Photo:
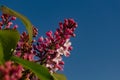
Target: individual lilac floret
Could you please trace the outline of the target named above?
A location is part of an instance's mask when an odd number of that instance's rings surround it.
[[[49,69],[51,73],[55,72],[59,70],[63,70],[64,62],[62,59],[62,57],[63,55],[67,57],[70,55],[70,50],[72,50],[71,42],[70,41],[70,37],[75,37],[75,36],[74,32],[77,26],[76,22],[72,19],[65,19],[64,23],[60,22],[59,25],[60,26],[54,33],[51,31],[46,32],[46,36],[47,36],[46,38],[40,37],[38,40],[37,45],[33,46],[35,47],[33,48],[37,50],[37,54],[36,56],[38,57],[37,60],[38,58],[37,62],[38,62],[42,65],[44,65]]]

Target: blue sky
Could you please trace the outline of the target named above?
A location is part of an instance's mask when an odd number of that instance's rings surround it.
[[[78,27],[75,33],[76,33],[76,37],[71,39],[73,46],[73,52],[72,50],[71,55],[69,58],[65,58],[65,67],[63,73],[67,76],[68,80],[120,80],[120,0],[33,0],[0,0],[0,4],[3,4],[23,14],[28,17],[35,26],[39,28],[39,36],[44,35],[46,31],[51,30],[55,31],[55,30],[58,26],[59,21],[63,21],[66,18],[72,18],[76,20],[78,24]],[[19,24],[23,26],[21,23]]]

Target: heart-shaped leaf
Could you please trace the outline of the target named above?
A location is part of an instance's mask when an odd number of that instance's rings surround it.
[[[24,67],[31,70],[34,74],[35,73],[40,80],[51,80],[52,77],[49,72],[47,68],[43,66],[33,62],[31,62],[27,60],[22,59],[14,56],[13,57],[12,55],[11,60],[15,61],[15,62],[20,64]]]
[[[10,50],[14,50],[20,37],[19,34],[20,33],[16,30],[0,30],[0,59],[2,62],[2,63],[7,60],[9,60],[12,54],[11,55],[12,51]]]
[[[33,41],[32,40],[32,24],[31,23],[26,17],[19,13],[7,7],[2,5],[1,7],[0,5],[0,10],[4,13],[9,15],[17,17],[22,21],[26,28],[29,35],[29,42]]]

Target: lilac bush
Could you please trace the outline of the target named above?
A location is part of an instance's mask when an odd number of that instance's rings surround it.
[[[40,36],[42,37],[38,37],[38,40],[35,40],[37,36],[38,32],[38,30],[35,26],[31,26],[32,28],[32,37],[35,39],[30,42],[29,41],[29,35],[25,30],[20,36],[20,38],[15,49],[12,54],[17,57],[24,59],[46,67],[49,71],[50,74],[53,74],[59,71],[63,70],[65,62],[64,62],[62,58],[63,56],[68,57],[70,56],[70,52],[72,49],[72,44],[70,40],[71,37],[75,37],[75,33],[74,32],[77,27],[77,23],[72,19],[65,19],[64,22],[60,22],[59,24],[59,28],[57,28],[55,32],[51,31],[46,32],[46,37]],[[42,80],[38,78],[35,73],[31,72],[32,71],[26,68],[20,64],[10,60],[9,60],[2,64],[0,66],[0,79],[3,80]],[[3,14],[1,15],[0,26],[0,30],[4,30],[8,29],[17,30],[18,26],[18,25],[12,23],[16,20],[16,17],[7,14]],[[56,79],[52,79],[51,77],[51,80],[58,80]]]

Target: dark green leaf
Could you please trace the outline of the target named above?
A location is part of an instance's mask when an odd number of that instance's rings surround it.
[[[49,72],[47,68],[43,66],[33,62],[31,62],[27,60],[22,59],[14,56],[12,56],[11,59],[12,60],[20,64],[26,68],[29,69],[38,76],[40,80],[51,80],[52,77]]]
[[[0,6],[0,9],[3,13],[8,14],[12,16],[18,17],[20,20],[21,18],[21,20],[25,26],[28,32],[29,36],[29,42],[33,41],[32,40],[32,25],[28,19],[24,16],[17,12],[5,6]]]
[[[65,76],[66,75],[55,73],[53,74],[52,75],[54,79],[52,80],[67,80]]]
[[[17,30],[0,30],[0,60],[5,61],[5,60],[9,60],[11,56],[11,52],[12,54],[11,50],[14,50],[16,46],[19,39],[19,34]]]

